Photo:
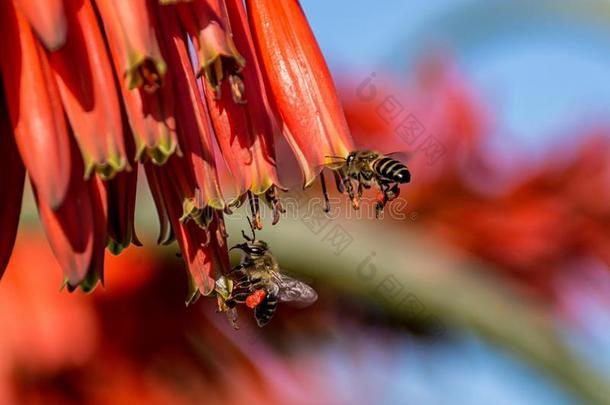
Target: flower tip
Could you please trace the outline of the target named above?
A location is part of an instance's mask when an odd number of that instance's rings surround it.
[[[85,166],[84,179],[87,180],[91,177],[93,173],[97,173],[101,179],[106,180],[110,180],[114,178],[118,173],[125,171],[130,171],[131,167],[123,157],[118,159],[110,159],[102,163],[96,163],[92,161],[88,160],[85,161]]]
[[[224,211],[226,207],[225,201],[223,199],[217,198],[213,198],[207,201],[207,206],[215,210],[220,211]]]
[[[98,285],[100,285],[104,288],[104,283],[102,279],[98,278],[96,278],[96,279],[88,281],[87,280],[80,283],[78,287],[79,287],[82,293],[89,294],[93,292],[94,292]]]
[[[201,294],[197,285],[197,282],[189,270],[187,273],[188,287],[187,295],[185,301],[185,306],[187,307],[195,303],[199,298]]]
[[[304,177],[303,189],[306,189],[311,187],[316,180],[319,174],[314,171],[310,171],[312,172],[305,172]],[[321,168],[320,171],[321,173]]]
[[[138,146],[135,157],[135,161],[143,161],[145,156],[149,158],[155,165],[164,165],[170,157],[174,154],[180,157],[182,154],[177,142],[171,137],[163,138],[158,145],[151,147],[148,146],[143,142]]]
[[[108,237],[107,244],[107,248],[110,253],[115,256],[118,256],[124,249],[128,247],[130,243],[121,243],[117,241],[110,237]]]
[[[160,245],[164,246],[168,246],[172,244],[176,241],[176,237],[171,226],[167,228],[166,232],[162,232],[157,239],[157,244]],[[138,245],[136,246],[140,246],[142,245]]]
[[[215,21],[210,21],[208,25],[202,30],[200,39],[201,43],[200,58],[201,62],[198,76],[203,75],[214,90],[216,99],[220,99],[221,95],[220,86],[226,72],[230,75],[242,72],[246,64],[246,60],[238,51],[233,41],[231,34],[224,29]]]
[[[128,89],[132,90],[141,86],[147,93],[154,93],[163,83],[163,79],[167,69],[165,62],[161,59],[154,59],[150,57],[141,56],[127,69],[125,73]]]

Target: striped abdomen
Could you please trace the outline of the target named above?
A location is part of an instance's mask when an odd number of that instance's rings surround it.
[[[409,183],[411,176],[407,166],[395,159],[388,157],[382,157],[372,162],[372,168],[375,173],[382,178],[388,180],[398,183]]]
[[[255,307],[254,311],[254,315],[257,323],[259,327],[265,326],[271,319],[275,313],[277,308],[279,299],[277,295],[272,292],[268,291],[267,295],[259,305]]]

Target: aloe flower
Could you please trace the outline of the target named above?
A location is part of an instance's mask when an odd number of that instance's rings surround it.
[[[125,169],[127,165],[127,157],[125,152],[123,128],[121,117],[120,102],[114,82],[112,67],[109,56],[105,50],[104,41],[100,28],[95,23],[97,17],[89,0],[64,0],[65,11],[68,28],[68,36],[64,45],[59,49],[49,55],[50,64],[54,72],[64,107],[85,161],[85,176],[89,177],[94,168],[103,176],[110,178],[117,172]]]
[[[327,156],[346,156],[355,149],[330,73],[300,5],[296,0],[281,1],[267,0],[246,0],[249,18],[260,62],[263,67],[274,105],[280,115],[284,133],[302,168],[306,187],[311,184],[321,169],[322,165],[328,161]]]
[[[224,217],[248,198],[254,227],[261,229],[260,204],[268,204],[274,211],[273,224],[277,223],[282,213],[281,186],[276,165],[275,137],[286,136],[303,170],[306,185],[310,185],[326,155],[346,156],[353,146],[328,70],[297,1],[247,1],[247,6],[240,0],[8,0],[0,2],[0,25],[5,55],[0,63],[2,80],[0,95],[0,143],[6,153],[0,178],[2,237],[0,241],[0,276],[6,266],[15,240],[25,175],[29,177],[45,234],[64,273],[65,289],[90,291],[103,281],[104,253],[120,254],[131,245],[141,245],[134,229],[135,206],[139,174],[144,172],[158,213],[160,228],[158,243],[167,244],[177,241],[187,266],[191,289],[186,302],[214,293],[216,279],[230,271]],[[219,180],[217,162],[225,162],[234,182],[228,185]]]

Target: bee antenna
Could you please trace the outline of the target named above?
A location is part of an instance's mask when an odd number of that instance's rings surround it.
[[[255,233],[255,229],[250,218],[251,217],[247,217],[248,222],[252,233],[252,238],[248,237],[242,229],[242,235],[246,240],[251,241],[255,240],[256,238]]]

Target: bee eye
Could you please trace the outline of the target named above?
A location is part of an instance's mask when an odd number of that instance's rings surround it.
[[[252,254],[262,254],[263,252],[263,250],[261,248],[257,247],[250,247],[249,249],[249,253]]]

